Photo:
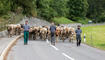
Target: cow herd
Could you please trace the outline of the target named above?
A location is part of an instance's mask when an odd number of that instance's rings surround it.
[[[7,25],[7,27],[8,37],[12,37],[14,35],[20,35],[22,30],[21,27],[21,25],[19,24],[11,24]]]
[[[31,28],[30,26],[29,35],[29,39],[35,40],[39,39],[44,40],[49,39],[47,40],[51,40],[51,37],[50,26],[32,26]],[[62,40],[64,42],[66,39],[70,41],[68,42],[73,42],[74,39],[75,41],[76,36],[75,29],[71,27],[63,26],[56,26],[56,30],[55,34],[56,38],[56,42],[58,42],[58,40]],[[8,37],[12,37],[14,35],[20,35],[23,31],[23,25],[21,24],[9,24],[11,25],[7,25],[7,27]]]

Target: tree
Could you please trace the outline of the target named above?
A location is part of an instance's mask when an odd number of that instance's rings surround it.
[[[102,20],[98,18],[102,18],[101,17],[105,11],[104,12],[105,8],[105,0],[88,0],[89,6],[88,12],[87,15],[88,18],[93,19],[94,22],[99,22],[103,22],[103,20],[101,21]],[[99,20],[100,20],[100,21],[99,21]]]
[[[36,3],[37,7],[38,15],[43,18],[49,20],[53,17],[57,15],[56,11],[54,11],[54,10],[51,6],[51,4],[52,0],[37,0]]]
[[[9,10],[10,12],[10,2],[7,0],[0,0],[0,15],[7,14],[8,12]]]
[[[62,16],[66,17],[68,13],[68,11],[67,4],[68,0],[53,0],[51,4],[51,7],[56,11],[58,15],[57,16],[61,17]]]
[[[66,17],[68,11],[67,6],[67,0],[37,0],[36,3],[37,7],[38,15],[45,18],[45,19],[50,20],[52,18],[56,17],[65,16]]]
[[[88,7],[88,3],[87,0],[69,0],[68,3],[69,13],[69,17],[67,18],[71,18],[71,19],[75,17],[85,17],[87,12]]]

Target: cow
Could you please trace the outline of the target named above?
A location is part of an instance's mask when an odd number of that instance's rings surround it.
[[[7,27],[8,37],[13,37],[11,36],[16,35],[17,29],[21,29],[17,27],[19,27],[19,26],[15,24],[11,24],[7,25]]]
[[[73,39],[74,41],[76,37],[75,30],[75,29],[71,27],[69,27],[69,35],[68,33],[69,37],[69,42],[72,42],[73,44]]]
[[[56,28],[56,34],[55,32],[56,36],[56,41],[57,43],[60,36],[61,32],[61,28],[62,27],[58,26]]]
[[[61,40],[63,40],[63,43],[65,41],[66,37],[66,27],[65,26],[61,26],[61,32],[60,36],[61,34],[60,38],[61,36]]]
[[[12,37],[12,29],[13,29],[11,25],[7,25],[7,27],[8,37]]]
[[[15,35],[20,35],[22,30],[21,29],[21,25],[19,24],[17,24],[15,28]]]
[[[51,40],[51,32],[49,28],[47,31],[47,39],[50,40]]]
[[[47,36],[47,28],[43,27],[41,28],[40,29],[40,37],[42,40],[46,40]]]
[[[34,34],[34,30],[33,27],[30,27],[29,34],[29,40],[33,39]]]
[[[40,27],[36,26],[33,28],[33,39],[36,40],[39,35]]]
[[[49,40],[51,40],[51,34],[50,27],[48,26],[42,26],[47,29],[46,39],[47,38]]]

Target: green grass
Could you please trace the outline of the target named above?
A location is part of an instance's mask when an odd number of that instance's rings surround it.
[[[72,19],[78,23],[84,24],[88,24],[88,21],[91,19],[85,18],[87,17],[83,18],[79,17],[75,17]]]
[[[105,50],[105,25],[101,25],[103,26],[94,26],[82,27],[83,32],[82,36],[82,38],[85,32],[86,35],[86,44],[87,44],[94,47]]]
[[[64,17],[56,17],[58,18],[54,18],[52,19],[54,23],[55,22],[57,24],[64,24],[75,23],[73,21],[68,19]]]

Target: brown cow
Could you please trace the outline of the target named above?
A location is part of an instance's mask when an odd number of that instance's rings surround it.
[[[36,26],[33,28],[34,32],[33,31],[34,35],[33,38],[34,40],[37,39],[38,35],[39,37],[39,33],[40,27]]]
[[[58,26],[56,28],[56,41],[57,43],[60,36],[61,32],[61,28],[62,27]]]
[[[76,36],[75,31],[75,29],[71,27],[69,27],[69,42],[72,42],[73,44],[73,39],[74,41],[76,37],[74,36]]]
[[[46,40],[47,36],[47,28],[43,27],[41,28],[40,29],[40,36],[42,40]]]
[[[13,24],[9,24],[11,25],[7,25],[8,37],[12,37],[13,35],[20,34],[21,28],[22,27],[18,24],[19,25]]]

